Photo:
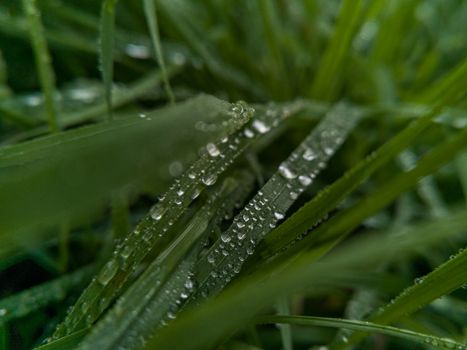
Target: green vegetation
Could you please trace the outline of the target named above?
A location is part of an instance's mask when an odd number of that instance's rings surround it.
[[[467,2],[458,0],[155,0],[125,1],[7,0],[0,3],[0,349],[226,349],[329,349],[467,349]]]

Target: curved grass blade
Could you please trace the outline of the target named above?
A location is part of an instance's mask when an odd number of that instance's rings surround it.
[[[74,287],[84,285],[94,271],[94,267],[86,267],[51,281],[31,288],[0,300],[0,325],[5,323],[11,320],[26,316],[30,313],[57,301],[63,300],[68,291]]]
[[[154,254],[167,246],[172,239],[171,235],[166,234],[174,223],[205,187],[214,185],[218,177],[241,153],[249,144],[252,139],[245,137],[241,138],[234,133],[251,119],[255,110],[243,103],[237,103],[232,106],[230,113],[232,117],[229,121],[224,123],[225,134],[217,144],[209,143],[206,147],[206,153],[185,172],[170,188],[161,199],[140,222],[134,231],[128,234],[122,245],[115,250],[113,256],[104,266],[80,297],[63,323],[56,330],[52,339],[56,339],[79,329],[94,322],[122,287],[131,273],[149,252]],[[234,134],[233,140],[228,139]]]
[[[112,95],[113,73],[113,60],[114,42],[115,20],[115,9],[117,0],[103,0],[101,11],[100,26],[99,49],[99,66],[101,71],[105,92],[105,97],[107,109],[107,113],[109,120],[113,119],[112,112]]]
[[[458,254],[454,255],[447,261],[426,276],[416,279],[416,283],[407,289],[389,303],[378,312],[369,318],[369,321],[380,324],[388,324],[393,322],[402,317],[409,315],[442,296],[447,294],[461,287],[467,283],[467,249],[463,249]],[[364,336],[360,332],[350,336],[347,342],[339,342],[331,349],[344,349],[361,340]]]
[[[210,253],[198,262],[195,274],[199,288],[193,299],[202,299],[217,293],[225,287],[235,275],[239,273],[243,263],[249,255],[253,254],[255,247],[260,240],[274,228],[277,223],[285,217],[286,212],[302,192],[311,184],[318,173],[325,167],[326,163],[340,146],[361,116],[357,111],[343,104],[339,104],[330,111],[323,120],[305,139],[295,151],[280,166],[278,170],[239,214],[235,218],[229,229],[222,233],[221,238],[210,249]],[[255,127],[260,131],[264,129],[264,125],[259,124]]]
[[[44,95],[45,104],[48,120],[49,131],[54,132],[58,131],[57,116],[57,109],[55,105],[54,92],[55,94],[55,79],[50,56],[47,46],[47,42],[44,36],[44,29],[42,25],[40,12],[39,11],[36,0],[22,0],[23,7],[28,20],[30,38],[35,58],[37,70],[42,91]]]
[[[171,325],[160,330],[144,349],[166,348],[171,349],[205,349],[214,344],[224,336],[244,326],[247,321],[264,308],[271,305],[278,297],[305,290],[311,295],[319,293],[319,289],[308,289],[312,286],[347,286],[353,278],[359,278],[363,272],[369,271],[383,263],[393,261],[425,247],[431,246],[442,240],[455,236],[459,237],[463,234],[467,220],[466,211],[450,214],[444,218],[407,229],[400,235],[390,232],[386,234],[356,239],[335,253],[325,257],[317,263],[314,256],[304,255],[295,260],[285,267],[281,266],[272,275],[259,270],[234,284],[217,297],[181,314]]]
[[[157,17],[156,11],[155,0],[143,0],[143,5],[147,23],[155,52],[155,56],[160,67],[165,89],[168,97],[171,104],[175,103],[175,98],[171,88],[170,84],[166,70],[164,58],[162,52],[159,33]]]
[[[362,331],[387,335],[407,340],[425,345],[431,345],[438,348],[447,349],[465,349],[464,345],[448,338],[441,338],[436,336],[424,334],[400,328],[381,325],[376,323],[354,320],[322,317],[302,316],[284,316],[278,315],[276,316],[266,316],[258,318],[255,322],[259,324],[273,324],[282,323],[294,325],[310,326],[340,328],[358,331]]]

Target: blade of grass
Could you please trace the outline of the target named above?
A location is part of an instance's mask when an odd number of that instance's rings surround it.
[[[205,349],[214,344],[222,337],[241,327],[263,308],[270,305],[280,296],[287,295],[313,286],[326,285],[344,285],[355,276],[359,276],[384,262],[394,261],[418,249],[429,246],[455,235],[460,237],[467,223],[467,214],[463,211],[428,223],[407,229],[406,234],[398,236],[391,232],[386,234],[361,238],[332,255],[325,257],[318,264],[313,256],[303,255],[285,268],[281,267],[268,279],[262,270],[247,276],[233,285],[216,298],[208,301],[197,307],[187,311],[174,320],[170,327],[162,328],[151,341],[147,343],[144,349],[162,348]],[[309,294],[319,293],[318,289],[310,289]]]
[[[161,201],[152,207],[149,213],[142,219],[133,232],[128,234],[122,244],[114,252],[113,256],[104,266],[98,274],[97,278],[91,282],[71,310],[64,321],[56,330],[52,338],[54,340],[68,334],[94,322],[105,309],[123,286],[130,274],[149,252],[156,253],[167,246],[172,239],[172,235],[166,233],[174,223],[202,190],[209,186],[214,185],[218,177],[237,158],[250,142],[250,138],[245,137],[240,141],[237,131],[236,136],[232,135],[253,117],[254,110],[243,102],[232,105],[230,113],[231,117],[223,126],[224,135],[218,144],[209,143],[206,148],[207,152],[184,173],[166,193]],[[235,140],[228,140],[231,136]]]
[[[345,61],[347,58],[352,41],[360,23],[363,5],[363,1],[359,0],[343,0],[334,33],[322,57],[313,82],[310,93],[311,97],[318,100],[330,101],[334,101],[338,95],[342,78],[342,71],[345,66]]]
[[[204,234],[210,221],[216,213],[221,202],[238,190],[239,183],[231,178],[227,178],[198,211],[182,233],[172,242],[168,248],[155,259],[136,282],[123,295],[105,317],[92,330],[78,349],[114,349],[117,345],[130,348],[136,348],[143,339],[147,339],[149,333],[167,321],[167,314],[175,312],[170,308],[170,304],[166,299],[171,296],[181,300],[191,293],[192,286],[191,277],[181,278],[181,271],[188,270],[184,258],[191,256],[192,261],[189,265],[193,265],[197,254],[189,253]],[[177,284],[178,294],[173,290]]]
[[[115,23],[115,9],[117,0],[103,0],[101,11],[100,26],[99,49],[99,65],[101,72],[104,85],[107,110],[107,115],[109,120],[113,120],[112,103],[113,68],[114,37]]]
[[[301,316],[284,316],[279,315],[275,316],[265,316],[257,318],[256,323],[263,324],[274,324],[281,323],[293,325],[312,326],[323,327],[342,328],[352,330],[383,334],[407,340],[425,345],[427,344],[438,348],[447,349],[464,349],[463,345],[451,339],[446,338],[442,338],[432,335],[425,334],[395,327],[386,326],[375,323],[353,320],[323,317]]]
[[[266,258],[272,255],[298,238],[308,229],[317,223],[339,204],[341,200],[349,194],[361,184],[372,174],[378,169],[388,162],[396,155],[409,146],[415,139],[419,135],[430,126],[436,113],[433,112],[411,123],[397,135],[357,164],[339,179],[321,192],[314,198],[292,215],[291,219],[286,221],[268,235],[260,245],[258,251],[258,257]]]
[[[467,129],[464,129],[437,146],[429,152],[418,162],[416,167],[409,171],[398,175],[381,186],[370,195],[366,197],[354,206],[341,212],[309,234],[302,239],[298,241],[287,250],[273,258],[269,264],[274,264],[274,260],[279,261],[300,253],[311,247],[315,252],[317,258],[329,251],[362,222],[366,218],[376,213],[390,203],[401,194],[416,184],[421,178],[434,172],[452,159],[467,146]]]
[[[197,263],[195,276],[197,280],[198,290],[193,299],[203,299],[209,295],[215,294],[222,290],[239,271],[247,257],[253,253],[256,245],[279,221],[285,217],[286,212],[302,192],[311,184],[318,173],[325,167],[327,162],[344,141],[361,116],[359,112],[344,104],[339,104],[330,111],[318,126],[314,129],[288,158],[280,165],[278,170],[239,214],[235,218],[231,226],[222,234],[221,238],[210,249],[210,253]],[[260,124],[256,127],[260,130],[264,128]]]
[[[44,29],[42,25],[40,12],[37,6],[36,0],[22,0],[23,7],[28,21],[30,39],[33,49],[40,84],[43,92],[48,120],[49,131],[54,132],[58,131],[57,114],[57,110],[54,97],[55,91],[55,78],[47,45],[47,42],[44,36]]]
[[[175,98],[171,88],[170,84],[166,70],[164,58],[162,52],[160,41],[156,9],[155,0],[143,0],[143,5],[147,23],[149,30],[155,54],[156,59],[160,67],[165,89],[169,100],[171,104],[175,104]]]
[[[60,301],[64,299],[70,289],[84,285],[94,271],[94,267],[90,266],[65,275],[56,279],[31,288],[0,300],[0,324],[4,324],[9,321],[23,317],[54,302]]]
[[[463,249],[443,264],[427,275],[416,280],[415,284],[405,290],[389,303],[369,318],[370,321],[380,324],[389,324],[401,318],[409,315],[442,296],[448,294],[456,289],[461,288],[467,281],[467,249]],[[361,333],[355,333],[345,342],[339,341],[331,349],[344,349],[356,343],[365,336]]]

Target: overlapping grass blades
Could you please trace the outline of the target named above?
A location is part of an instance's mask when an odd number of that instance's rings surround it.
[[[213,345],[222,337],[243,325],[262,309],[268,306],[280,295],[285,295],[314,286],[347,286],[364,271],[369,272],[381,263],[398,259],[409,253],[453,236],[461,237],[467,221],[465,210],[450,215],[442,219],[415,227],[405,229],[403,235],[393,232],[361,239],[324,258],[318,263],[313,255],[305,254],[285,267],[280,267],[274,271],[271,278],[267,278],[261,270],[246,277],[226,290],[217,298],[206,302],[198,307],[187,312],[174,321],[170,327],[162,329],[154,339],[146,345],[145,349],[160,348],[202,349]],[[355,255],[356,248],[366,247]],[[313,294],[313,289],[308,289],[308,293]]]
[[[282,219],[286,216],[286,212],[302,192],[309,186],[320,171],[325,167],[326,163],[344,141],[360,117],[358,112],[345,105],[337,105],[305,139],[291,155],[280,165],[278,170],[255,196],[235,218],[229,229],[221,234],[221,239],[215,243],[206,257],[198,262],[195,274],[197,280],[198,288],[195,299],[201,299],[217,293],[225,287],[235,275],[239,273],[244,262],[248,256],[254,253],[255,247],[275,226]],[[253,123],[256,132],[265,133],[269,131],[270,127],[267,123]],[[247,128],[244,132],[253,132]]]
[[[105,309],[122,287],[131,273],[147,254],[161,251],[173,238],[167,232],[184,211],[206,186],[214,185],[218,177],[235,159],[249,143],[247,137],[240,143],[238,138],[229,141],[229,136],[250,120],[254,112],[252,108],[243,103],[236,103],[230,109],[231,118],[223,123],[223,135],[221,141],[217,143],[208,143],[206,153],[185,172],[150,211],[130,234],[126,236],[122,244],[115,250],[112,258],[106,263],[97,276],[83,293],[68,315],[63,324],[58,327],[51,340],[57,339],[93,323]]]

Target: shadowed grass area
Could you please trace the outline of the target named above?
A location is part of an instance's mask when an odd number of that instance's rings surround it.
[[[0,349],[329,349],[467,349],[466,205],[467,201],[467,3],[455,0],[328,0],[209,0],[73,1],[59,0],[4,0],[0,5]]]

